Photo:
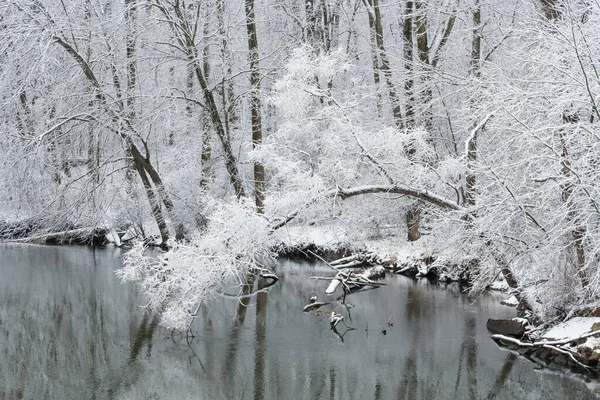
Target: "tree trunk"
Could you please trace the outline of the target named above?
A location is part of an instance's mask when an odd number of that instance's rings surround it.
[[[465,201],[467,205],[475,205],[476,197],[476,184],[475,165],[477,161],[478,151],[477,143],[478,133],[475,126],[474,131],[467,144],[467,161],[468,165],[467,169]],[[480,67],[481,57],[481,12],[479,0],[475,0],[475,7],[472,16],[473,27],[472,34],[472,46],[469,67],[469,72],[472,77],[476,79],[480,77],[481,73]]]
[[[124,117],[129,121],[133,121],[135,117],[135,112],[134,108],[135,104],[135,93],[137,74],[136,49],[136,17],[135,0],[125,0],[125,14],[127,27],[126,44],[127,74],[127,90],[126,109]]]
[[[432,103],[433,94],[430,85],[431,74],[430,55],[427,27],[427,12],[423,5],[422,1],[415,1],[414,5],[415,13],[415,17],[417,49],[417,55],[420,62],[421,74],[421,89],[420,87],[423,124],[427,132],[432,133],[433,124]]]
[[[370,45],[370,50],[372,62],[372,67],[374,82],[377,92],[377,102],[376,102],[378,113],[381,114],[382,108],[381,102],[380,83],[380,73],[379,60],[377,48],[375,25],[374,13],[368,12],[369,29],[371,46]]]
[[[166,248],[167,243],[169,236],[169,231],[162,209],[160,202],[156,197],[156,195],[151,185],[143,165],[139,161],[134,161],[135,167],[142,181],[151,209],[151,211],[157,223],[161,237],[161,247]]]
[[[568,152],[566,134],[564,129],[559,132],[562,154],[562,173],[565,180],[562,190],[562,199],[567,205],[568,212],[567,219],[575,226],[571,233],[574,248],[576,255],[576,263],[578,275],[583,288],[587,288],[589,281],[585,269],[585,261],[584,238],[586,233],[586,229],[576,217],[576,212],[572,197],[573,193],[573,185],[571,181],[571,165]],[[563,115],[563,123],[576,124],[579,120],[579,115],[575,113],[570,113],[564,110]]]
[[[413,1],[407,0],[404,13],[403,37],[404,36],[403,50],[405,77],[405,89],[406,103],[405,114],[406,124],[408,128],[413,128],[415,124],[414,113],[414,97],[413,88],[414,84],[413,69],[413,14]]]
[[[260,80],[259,61],[258,42],[255,23],[254,0],[245,0],[246,24],[248,40],[250,72],[251,94],[251,105],[252,145],[254,150],[262,144],[262,126],[261,107]],[[265,173],[263,164],[255,161],[253,166],[254,178],[255,200],[256,208],[259,213],[263,213],[264,203],[264,199]]]
[[[400,104],[392,78],[390,63],[385,49],[383,32],[382,19],[379,4],[379,0],[368,0],[369,4],[369,8],[368,12],[373,15],[371,17],[374,25],[378,57],[381,61],[379,68],[385,79],[388,90],[388,94],[392,109],[393,118],[397,128],[400,129],[404,129],[404,124]]]
[[[557,3],[558,3],[558,0],[540,0],[541,5],[546,19],[549,21],[557,19],[560,15],[560,11],[559,11]]]
[[[229,136],[225,129],[212,91],[208,86],[204,72],[202,67],[200,54],[194,39],[194,34],[192,26],[190,25],[180,7],[180,2],[169,4],[173,9],[174,15],[167,10],[166,7],[161,4],[159,8],[167,20],[171,25],[173,32],[179,44],[185,51],[189,62],[192,66],[204,98],[205,106],[207,108],[211,122],[221,143],[223,153],[227,172],[235,193],[238,199],[245,197],[245,193],[240,175],[238,170],[236,157],[233,153]]]
[[[118,110],[114,110],[112,106],[107,100],[100,83],[92,67],[78,51],[76,47],[60,36],[52,37],[73,59],[81,69],[85,77],[90,84],[95,93],[96,98],[112,118],[116,125],[113,129],[128,146],[129,153],[132,157],[135,169],[142,180],[153,215],[158,225],[162,240],[161,246],[165,247],[169,234],[159,197],[165,205],[168,211],[172,211],[173,205],[163,186],[160,176],[151,164],[148,157],[144,158],[135,145],[131,135],[136,133],[132,123],[134,117],[133,108],[134,96],[127,93],[126,108],[122,101],[122,93],[118,75],[113,67],[112,79],[117,95]],[[125,16],[128,21],[128,29],[134,29],[128,31],[126,44],[127,70],[127,91],[134,90],[135,84],[136,67],[134,58],[135,52],[135,26],[129,23],[133,15],[134,8],[127,7]],[[147,175],[149,175],[156,186],[154,190]],[[123,132],[121,128],[121,121],[125,122],[124,127],[127,132]],[[128,1],[125,6],[130,6]],[[147,154],[149,152],[146,146]]]
[[[229,134],[231,125],[235,123],[237,119],[235,104],[235,97],[232,73],[231,56],[229,48],[229,43],[227,39],[227,33],[225,28],[226,24],[225,19],[225,4],[224,0],[217,0],[217,19],[219,26],[219,34],[221,37],[221,46],[220,50],[221,58],[223,61],[223,78],[221,92],[222,104],[224,115],[225,129],[228,136]]]
[[[160,232],[161,238],[161,247],[166,248],[168,239],[170,235],[167,222],[169,214],[173,212],[173,203],[164,188],[161,178],[150,162],[149,157],[149,152],[145,140],[143,143],[147,153],[145,159],[141,154],[131,138],[128,138],[129,146],[129,152],[133,158],[134,166],[139,175],[147,195],[151,210]],[[136,43],[137,30],[136,23],[136,13],[135,0],[125,0],[125,16],[127,29],[126,40],[127,79],[126,84],[126,98],[124,104],[125,108],[123,117],[127,126],[132,127],[136,116],[135,110],[136,98],[135,94],[137,78]],[[162,209],[161,202],[165,205],[166,213]],[[150,179],[154,185],[154,189],[151,184]],[[118,79],[115,73],[115,79]]]
[[[414,241],[419,240],[421,236],[420,228],[421,214],[421,210],[420,203],[418,203],[410,209],[406,214],[406,221],[408,233],[407,237],[408,241]]]

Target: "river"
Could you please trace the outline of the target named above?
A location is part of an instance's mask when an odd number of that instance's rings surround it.
[[[266,291],[243,299],[223,295],[201,310],[192,327],[194,338],[160,329],[157,318],[143,311],[144,300],[131,284],[122,284],[113,273],[120,265],[121,250],[63,246],[57,247],[0,244],[0,399],[356,399],[593,399],[600,391],[596,383],[576,374],[548,370],[495,345],[486,329],[487,318],[513,317],[514,310],[499,304],[497,295],[487,294],[473,302],[454,285],[444,286],[397,276],[390,277],[385,287],[348,296],[348,309],[334,302],[322,309],[342,313],[353,331],[340,324],[337,334],[330,330],[327,316],[300,311],[313,293],[322,296],[327,283],[308,278],[331,273],[324,264],[281,260],[276,270],[281,280]]]

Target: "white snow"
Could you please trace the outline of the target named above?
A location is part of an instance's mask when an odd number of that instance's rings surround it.
[[[300,226],[291,224],[275,232],[277,239],[288,246],[297,246],[311,243],[323,248],[337,249],[342,248],[346,248],[361,249],[378,255],[383,259],[388,259],[394,256],[400,263],[415,260],[423,259],[430,255],[431,251],[426,241],[422,239],[412,242],[400,239],[396,235],[374,239],[368,238],[368,231],[363,235],[359,235],[355,232],[352,233],[352,241],[349,240],[349,233],[341,226],[337,225],[315,226]]]
[[[543,335],[541,339],[547,339],[558,340],[572,338],[577,338],[591,331],[593,324],[600,322],[600,317],[576,317],[559,324],[552,328]]]
[[[499,302],[503,305],[505,305],[511,307],[517,307],[518,303],[519,303],[515,296],[512,296],[507,299],[502,300]]]
[[[494,281],[489,287],[489,289],[493,290],[502,291],[506,291],[510,288],[509,287],[506,281],[502,280],[496,280],[498,281]]]
[[[343,228],[332,226],[309,226],[311,227],[290,225],[280,229],[275,233],[276,237],[288,246],[295,246],[312,243],[320,247],[327,248],[337,248],[345,244],[347,235]]]
[[[332,280],[325,292],[326,294],[330,295],[334,293],[337,289],[341,283],[341,281],[336,279],[337,280]]]
[[[587,347],[592,349],[596,349],[595,352],[599,352],[599,350],[597,350],[600,346],[600,338],[594,337],[588,337],[586,340],[586,342],[579,346],[582,347]]]

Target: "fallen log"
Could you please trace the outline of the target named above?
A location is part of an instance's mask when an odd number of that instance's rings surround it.
[[[346,257],[343,257],[336,260],[330,262],[329,264],[332,266],[336,266],[342,264],[347,263],[358,260],[364,255],[361,254],[357,254]]]
[[[336,264],[337,268],[361,268],[365,265],[364,261],[360,260],[355,260],[344,264]]]

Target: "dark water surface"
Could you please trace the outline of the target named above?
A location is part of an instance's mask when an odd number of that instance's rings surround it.
[[[202,311],[192,327],[197,336],[190,340],[159,328],[157,319],[145,313],[141,306],[144,302],[131,285],[120,283],[113,273],[120,265],[120,250],[103,250],[78,247],[55,247],[0,245],[0,399],[379,399],[588,399],[600,392],[595,383],[573,375],[536,369],[535,364],[497,347],[490,338],[485,326],[488,317],[511,317],[515,311],[501,305],[489,294],[474,303],[454,287],[446,288],[397,276],[389,279],[386,287],[349,296],[350,313],[339,304],[326,306],[324,310],[340,312],[355,330],[346,332],[343,339],[331,331],[327,317],[300,312],[311,294],[324,292],[327,282],[310,280],[310,276],[330,274],[326,266],[281,260],[277,273],[282,279],[268,291],[242,300],[223,296]],[[392,328],[385,325],[391,315]]]

